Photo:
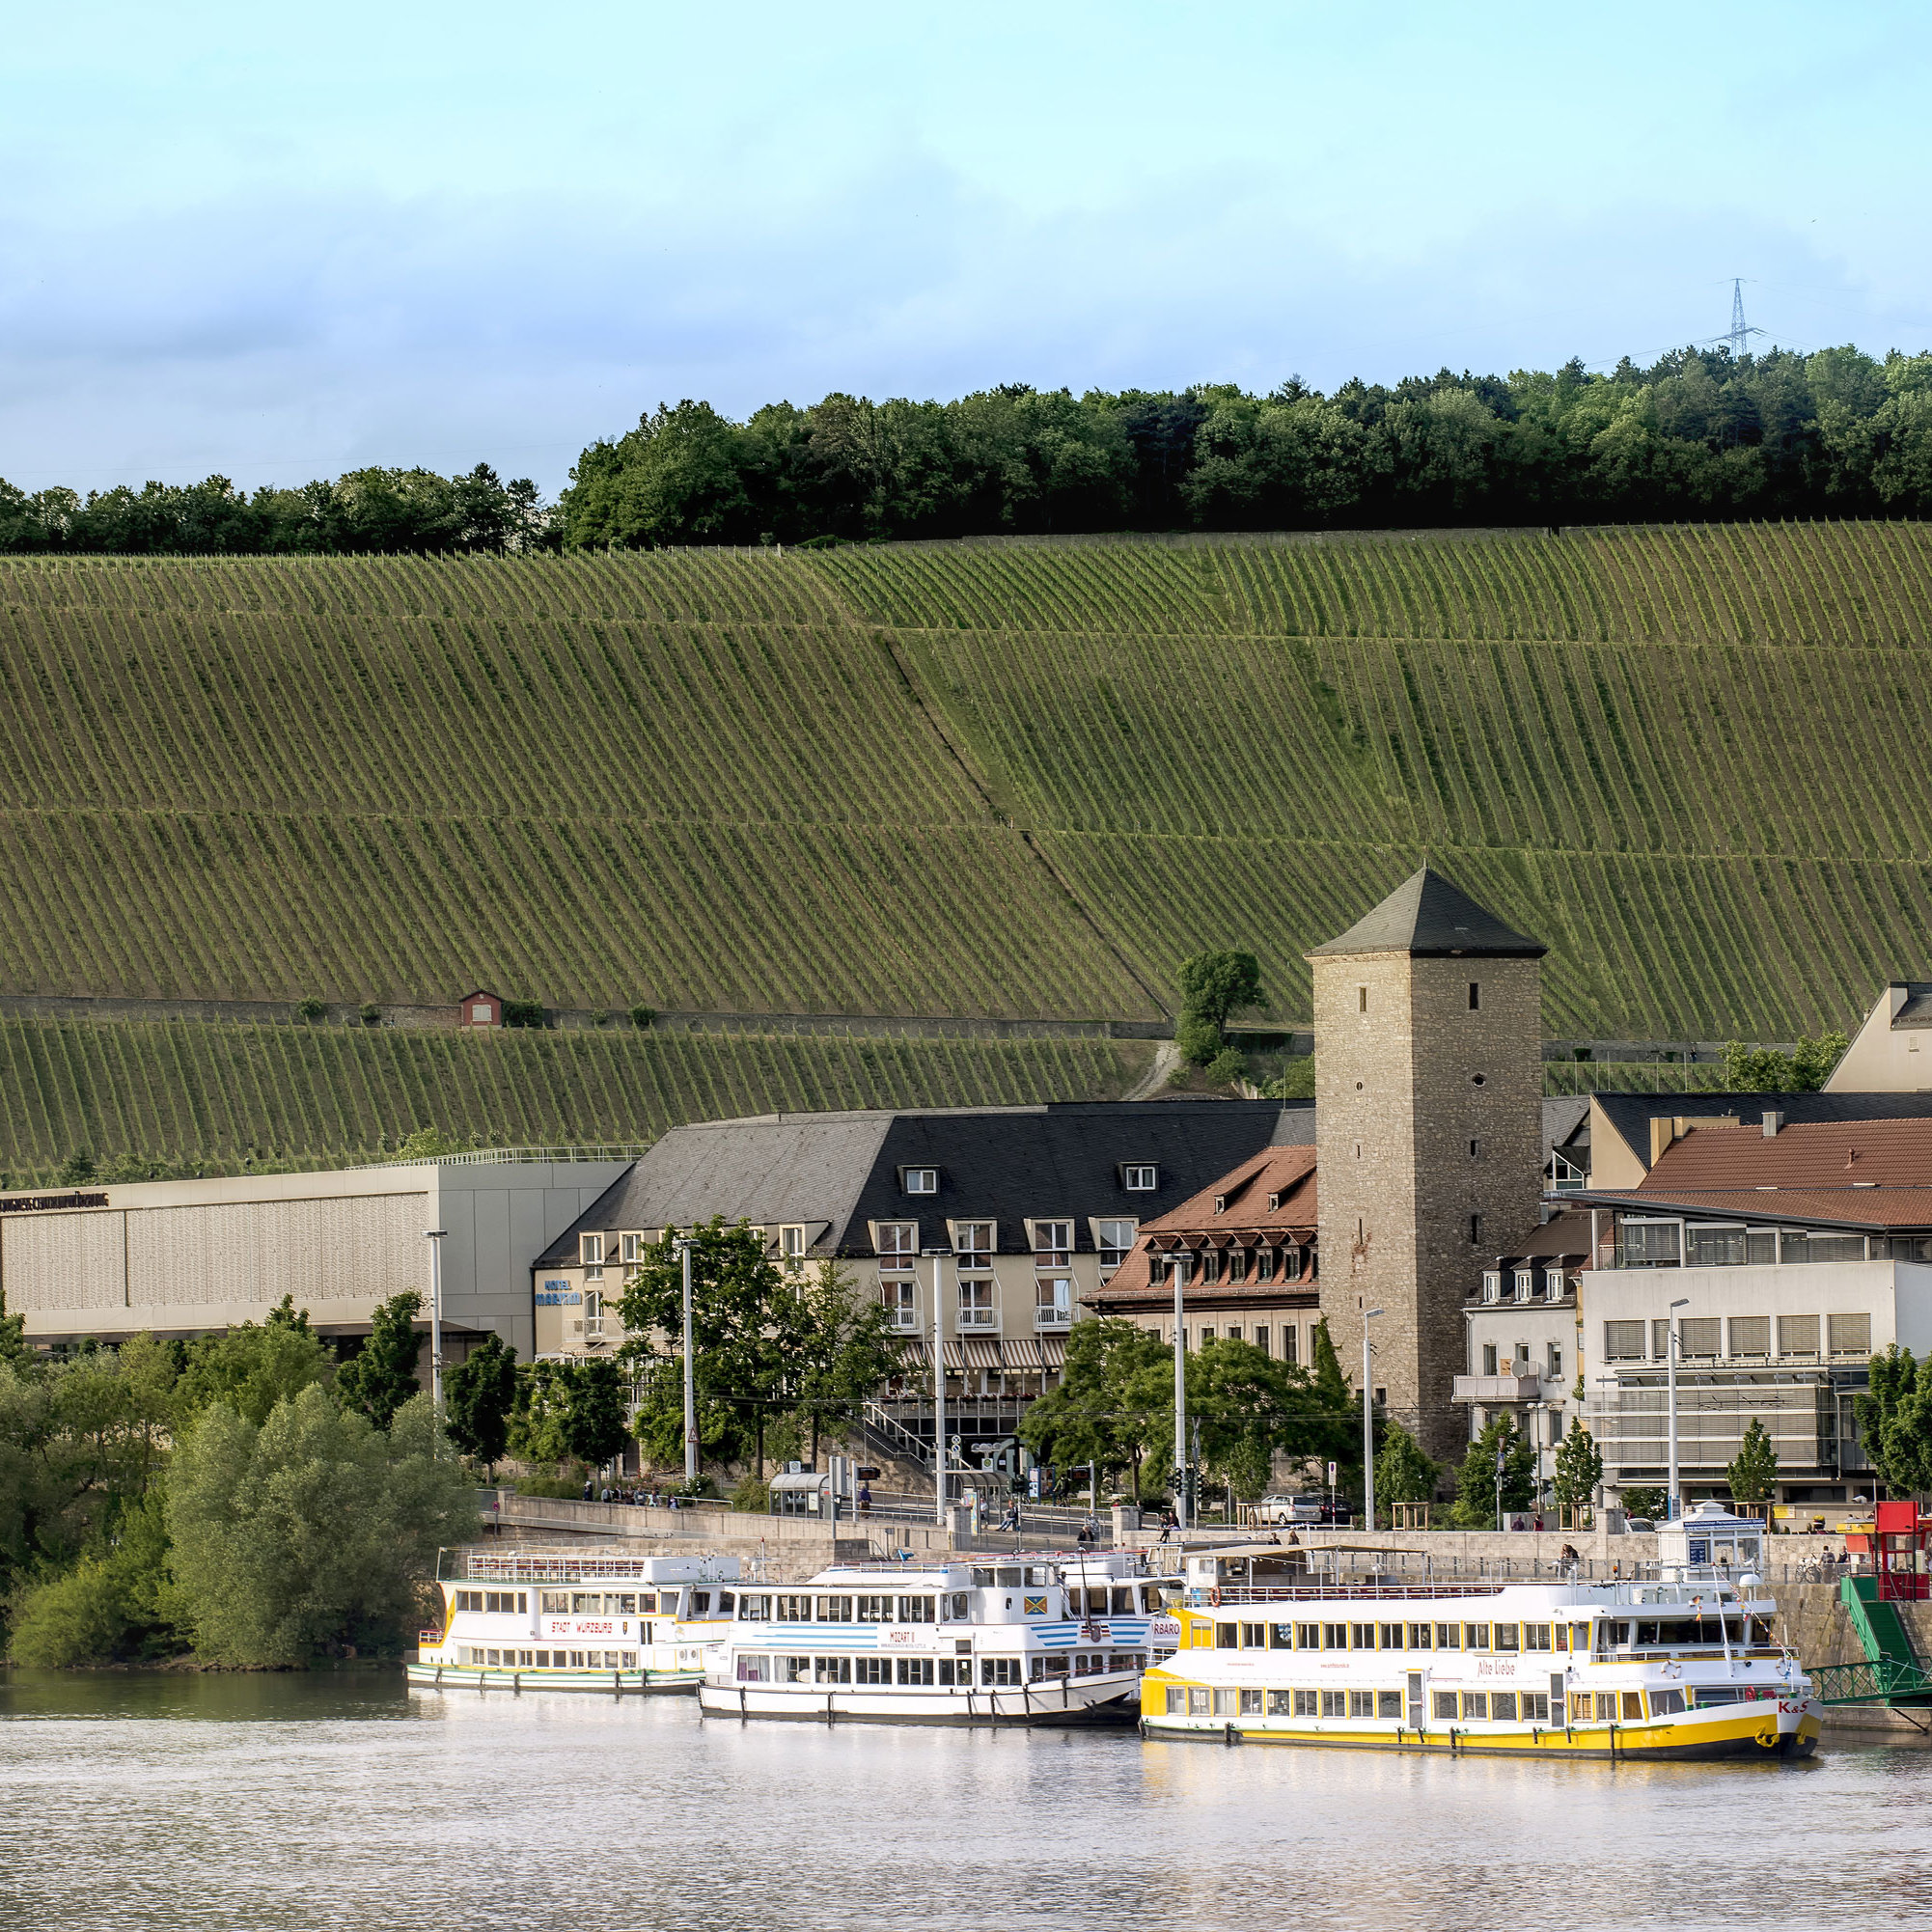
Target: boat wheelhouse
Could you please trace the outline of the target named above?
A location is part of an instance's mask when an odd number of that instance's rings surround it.
[[[444,1604],[441,1629],[423,1632],[418,1656],[407,1668],[408,1682],[421,1687],[586,1690],[625,1694],[695,1691],[710,1650],[731,1630],[737,1604],[740,1563],[733,1556],[642,1557],[549,1550],[524,1552],[464,1549],[440,1553],[437,1583]]]
[[[1678,1523],[1658,1583],[1342,1582],[1306,1569],[1303,1553],[1282,1551],[1257,1565],[1254,1553],[1190,1556],[1179,1608],[1180,1649],[1143,1679],[1142,1723],[1145,1735],[1236,1742],[1597,1758],[1697,1759],[1807,1756],[1816,1748],[1823,1711],[1809,1681],[1774,1634],[1775,1604],[1758,1584],[1762,1527],[1711,1507]]]
[[[731,1717],[961,1725],[1063,1725],[1134,1721],[1136,1685],[1150,1657],[1172,1651],[1179,1627],[1165,1611],[1162,1586],[1134,1552],[1021,1554],[921,1567],[888,1564],[836,1565],[802,1583],[741,1588],[729,1638],[712,1652],[699,1695],[705,1714]]]

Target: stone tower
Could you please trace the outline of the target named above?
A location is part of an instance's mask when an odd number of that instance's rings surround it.
[[[1451,1378],[1464,1369],[1463,1304],[1484,1258],[1508,1250],[1538,1224],[1542,1163],[1540,960],[1547,948],[1513,931],[1436,872],[1424,867],[1345,933],[1309,953],[1313,976],[1320,1302],[1344,1371],[1353,1383],[1361,1374],[1362,1311],[1384,1310],[1371,1325],[1374,1387],[1386,1390],[1390,1411],[1437,1457],[1461,1455],[1467,1421],[1451,1404]]]

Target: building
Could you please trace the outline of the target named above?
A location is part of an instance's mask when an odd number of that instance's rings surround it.
[[[528,1275],[533,1258],[626,1170],[623,1163],[504,1155],[451,1157],[335,1172],[111,1185],[0,1198],[0,1284],[9,1311],[24,1316],[27,1341],[49,1349],[92,1338],[111,1342],[142,1330],[182,1339],[262,1319],[288,1294],[325,1337],[367,1337],[376,1304],[407,1288],[430,1296],[428,1230],[444,1229],[441,1269],[447,1354],[459,1359],[470,1339],[494,1330],[528,1359],[536,1343]]]
[[[1922,1092],[1932,1089],[1932,982],[1893,981],[1888,984],[1824,1085],[1826,1092],[1891,1093]]]
[[[500,995],[480,987],[468,993],[457,1003],[456,1023],[460,1029],[489,1029],[502,1027],[504,1003]]]
[[[1168,1213],[1145,1221],[1134,1249],[1115,1275],[1083,1298],[1098,1315],[1123,1317],[1173,1341],[1173,1277],[1177,1268],[1184,1274],[1184,1347],[1195,1348],[1219,1337],[1244,1340],[1286,1364],[1308,1366],[1319,1313],[1315,1146],[1306,1144],[1268,1146]]]
[[[1604,1453],[1607,1488],[1667,1481],[1667,1369],[1673,1318],[1677,1336],[1680,1477],[1688,1497],[1727,1495],[1725,1471],[1753,1417],[1760,1421],[1779,1449],[1779,1500],[1794,1504],[1842,1503],[1871,1478],[1853,1421],[1852,1399],[1868,1386],[1869,1357],[1895,1342],[1920,1353],[1932,1346],[1932,1118],[1881,1114],[1787,1123],[1781,1107],[1763,1105],[1755,1121],[1725,1115],[1701,1120],[1677,1119],[1640,1179],[1629,1187],[1592,1187],[1571,1198],[1592,1215],[1591,1265],[1578,1277],[1588,1421]],[[1845,1114],[1870,1096],[1800,1096]]]
[[[1342,935],[1312,951],[1322,1309],[1342,1362],[1355,1360],[1366,1312],[1375,1309],[1376,1383],[1433,1455],[1459,1453],[1466,1424],[1450,1394],[1465,1358],[1463,1309],[1473,1258],[1511,1246],[1539,1225],[1542,1165],[1540,943],[1517,933],[1426,867]]]
[[[1278,1140],[1306,1138],[1307,1103],[1125,1101],[995,1108],[778,1115],[675,1128],[540,1253],[532,1271],[538,1354],[572,1357],[618,1348],[625,1339],[615,1307],[642,1252],[665,1231],[721,1218],[759,1228],[772,1258],[802,1270],[834,1258],[850,1269],[860,1293],[881,1299],[899,1342],[903,1370],[883,1407],[890,1425],[929,1449],[934,1279],[941,1280],[942,1350],[950,1399],[963,1429],[994,1443],[1008,1437],[1025,1406],[1058,1376],[1076,1311],[1126,1261],[1144,1222],[1174,1209],[1218,1176]]]

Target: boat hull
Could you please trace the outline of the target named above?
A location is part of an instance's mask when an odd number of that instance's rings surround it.
[[[700,1707],[708,1717],[839,1725],[850,1723],[978,1727],[1131,1725],[1139,1716],[1135,1681],[1120,1674],[1076,1682],[1062,1680],[1051,1686],[896,1692],[885,1688],[870,1692],[849,1687],[800,1687],[794,1692],[766,1684],[704,1683],[699,1689]]]
[[[406,1667],[406,1681],[412,1688],[520,1693],[541,1691],[591,1692],[608,1696],[692,1695],[702,1681],[702,1671],[514,1669],[496,1667],[451,1666],[412,1663]]]
[[[1799,1708],[1781,1708],[1769,1700],[1757,1706],[1725,1706],[1722,1713],[1612,1725],[1541,1726],[1503,1725],[1475,1729],[1452,1726],[1420,1730],[1376,1724],[1316,1724],[1145,1716],[1141,1723],[1144,1736],[1152,1739],[1215,1743],[1410,1752],[1446,1756],[1469,1755],[1665,1762],[1765,1761],[1808,1758],[1815,1753],[1821,1733],[1822,1708],[1809,1698]]]

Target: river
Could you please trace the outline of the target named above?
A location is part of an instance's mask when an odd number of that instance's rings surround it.
[[[1553,1922],[1571,1928],[1932,1925],[1932,1749],[1846,1738],[1808,1764],[1726,1767],[1528,1764],[1143,1743],[1132,1733],[985,1733],[701,1722],[694,1699],[409,1693],[392,1676],[61,1673],[0,1672],[0,1924],[32,1932],[121,1928],[517,1928],[517,1932],[693,1932],[765,1926],[976,1932],[1254,1927],[1481,1928]]]

